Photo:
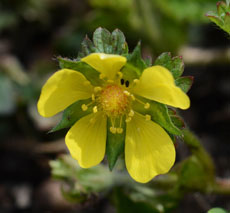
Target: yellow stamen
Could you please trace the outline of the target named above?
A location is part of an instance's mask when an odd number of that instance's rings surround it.
[[[130,96],[130,93],[129,92],[125,90],[124,93],[125,95]]]
[[[85,104],[82,104],[81,107],[83,111],[86,111],[88,108],[89,107]]]
[[[92,94],[92,100],[95,101],[95,96],[96,95]]]
[[[104,74],[100,74],[99,77],[101,79],[105,78],[105,75]]]
[[[134,115],[134,111],[131,109],[128,115],[131,117],[135,116]]]
[[[108,83],[114,83],[114,80],[108,79],[110,80],[107,80]]]
[[[98,109],[97,111],[97,106],[94,106],[93,108],[93,112],[96,113],[97,113]]]
[[[110,127],[110,133],[111,131],[114,135],[117,131],[117,129],[115,127]]]
[[[123,132],[123,128],[119,128],[121,127],[117,128],[117,132],[118,134],[122,134]]]
[[[151,116],[147,114],[145,116],[146,121],[150,121],[151,120]]]
[[[134,102],[136,100],[134,95],[132,94],[131,93],[131,98]]]
[[[127,121],[127,123],[131,121],[132,118],[131,117],[127,117],[125,121],[126,123]]]
[[[98,86],[99,87],[94,87],[94,90],[96,93],[101,91],[102,89],[102,88]]]
[[[146,103],[145,103],[144,107],[145,109],[149,109],[150,108],[150,104],[148,102]]]
[[[139,79],[135,79],[133,81],[135,84],[139,83],[140,80]]]

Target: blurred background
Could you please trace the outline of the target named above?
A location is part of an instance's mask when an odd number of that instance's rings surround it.
[[[230,178],[230,40],[228,35],[209,22],[205,15],[209,10],[216,11],[216,0],[87,0],[0,0],[0,213],[37,212],[115,212],[117,208],[116,204],[110,202],[109,195],[102,197],[95,195],[82,204],[71,204],[63,199],[60,190],[60,183],[51,179],[51,172],[49,161],[57,158],[60,154],[67,153],[64,141],[65,130],[56,133],[46,134],[58,122],[60,115],[49,119],[41,118],[37,112],[36,105],[39,96],[41,87],[49,76],[58,69],[58,64],[54,57],[59,56],[68,57],[72,59],[77,57],[81,42],[86,34],[91,38],[94,30],[98,27],[104,27],[111,31],[118,28],[125,34],[130,50],[134,48],[138,41],[142,41],[143,57],[153,56],[153,60],[164,51],[171,52],[173,56],[182,55],[185,63],[185,75],[192,75],[196,78],[189,94],[192,104],[190,109],[181,113],[190,127],[202,139],[203,144],[214,159],[218,176]],[[195,192],[185,196],[173,212],[204,212],[214,206],[220,206],[230,210],[230,196],[205,195]],[[178,161],[188,155],[188,152],[180,142],[177,147],[177,157]]]

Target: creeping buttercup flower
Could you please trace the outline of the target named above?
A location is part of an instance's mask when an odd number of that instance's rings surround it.
[[[109,130],[109,134],[118,135],[125,134],[125,161],[127,169],[132,178],[139,182],[145,183],[149,181],[157,175],[166,173],[173,166],[175,159],[175,149],[172,140],[163,128],[152,120],[151,115],[138,112],[135,107],[136,104],[142,105],[142,111],[149,108],[152,100],[174,107],[182,109],[187,109],[190,105],[190,101],[188,97],[180,88],[175,85],[173,76],[167,69],[161,66],[154,66],[144,69],[139,79],[135,79],[128,81],[123,78],[122,68],[126,63],[126,57],[118,55],[99,53],[92,53],[80,60],[86,63],[100,73],[99,78],[98,85],[92,85],[81,72],[69,69],[63,69],[57,72],[50,77],[43,87],[40,98],[38,102],[38,110],[41,115],[45,117],[50,117],[63,110],[77,101],[91,99],[86,103],[81,105],[81,110],[86,111],[92,109],[90,113],[80,118],[69,130],[65,138],[66,144],[73,158],[75,158],[83,168],[88,168],[97,165],[103,160],[105,154],[107,135],[108,137],[107,127],[110,123]]]

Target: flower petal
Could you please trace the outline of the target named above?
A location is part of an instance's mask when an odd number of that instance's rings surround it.
[[[173,166],[175,159],[175,150],[174,145],[167,133],[157,124],[151,121],[146,121],[145,117],[135,112],[135,114],[131,121],[127,123],[126,135],[125,148],[125,160],[127,169],[132,178],[141,183],[145,183],[149,181],[155,176],[159,174],[163,174],[169,171],[169,169]]]
[[[118,55],[107,54],[101,53],[93,53],[81,59],[81,61],[84,61],[99,72],[106,76],[109,79],[114,79],[114,78],[116,74],[126,63],[126,58],[122,56]]]
[[[104,116],[102,112],[97,113],[88,115],[82,118],[73,125],[73,126],[68,132],[65,138],[66,144],[71,154],[74,159],[78,160],[79,165],[84,168],[88,168],[96,165],[100,163],[103,159],[105,154],[106,140],[106,131],[107,133],[106,124],[107,120],[105,116]]]
[[[133,93],[144,97],[155,101],[175,107],[183,109],[185,109],[189,108],[190,104],[190,102],[189,98],[180,88],[175,85],[174,79],[171,73],[165,68],[161,66],[152,66],[152,67],[145,69],[142,74],[140,78],[140,80],[132,89]]]
[[[75,102],[82,99],[87,99],[91,97],[93,91],[93,87],[89,84],[86,85],[87,79],[80,73],[76,71],[67,69],[63,69],[58,71],[51,76],[47,81],[43,87],[41,93],[38,103],[38,110],[41,115],[45,117],[50,117],[54,115],[63,110],[70,105]]]

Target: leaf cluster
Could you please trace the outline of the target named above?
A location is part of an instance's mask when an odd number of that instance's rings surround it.
[[[230,1],[228,0],[225,1],[227,2],[221,1],[217,2],[217,12],[212,12],[212,11],[207,13],[206,16],[213,22],[223,30],[229,34],[230,34]]]

